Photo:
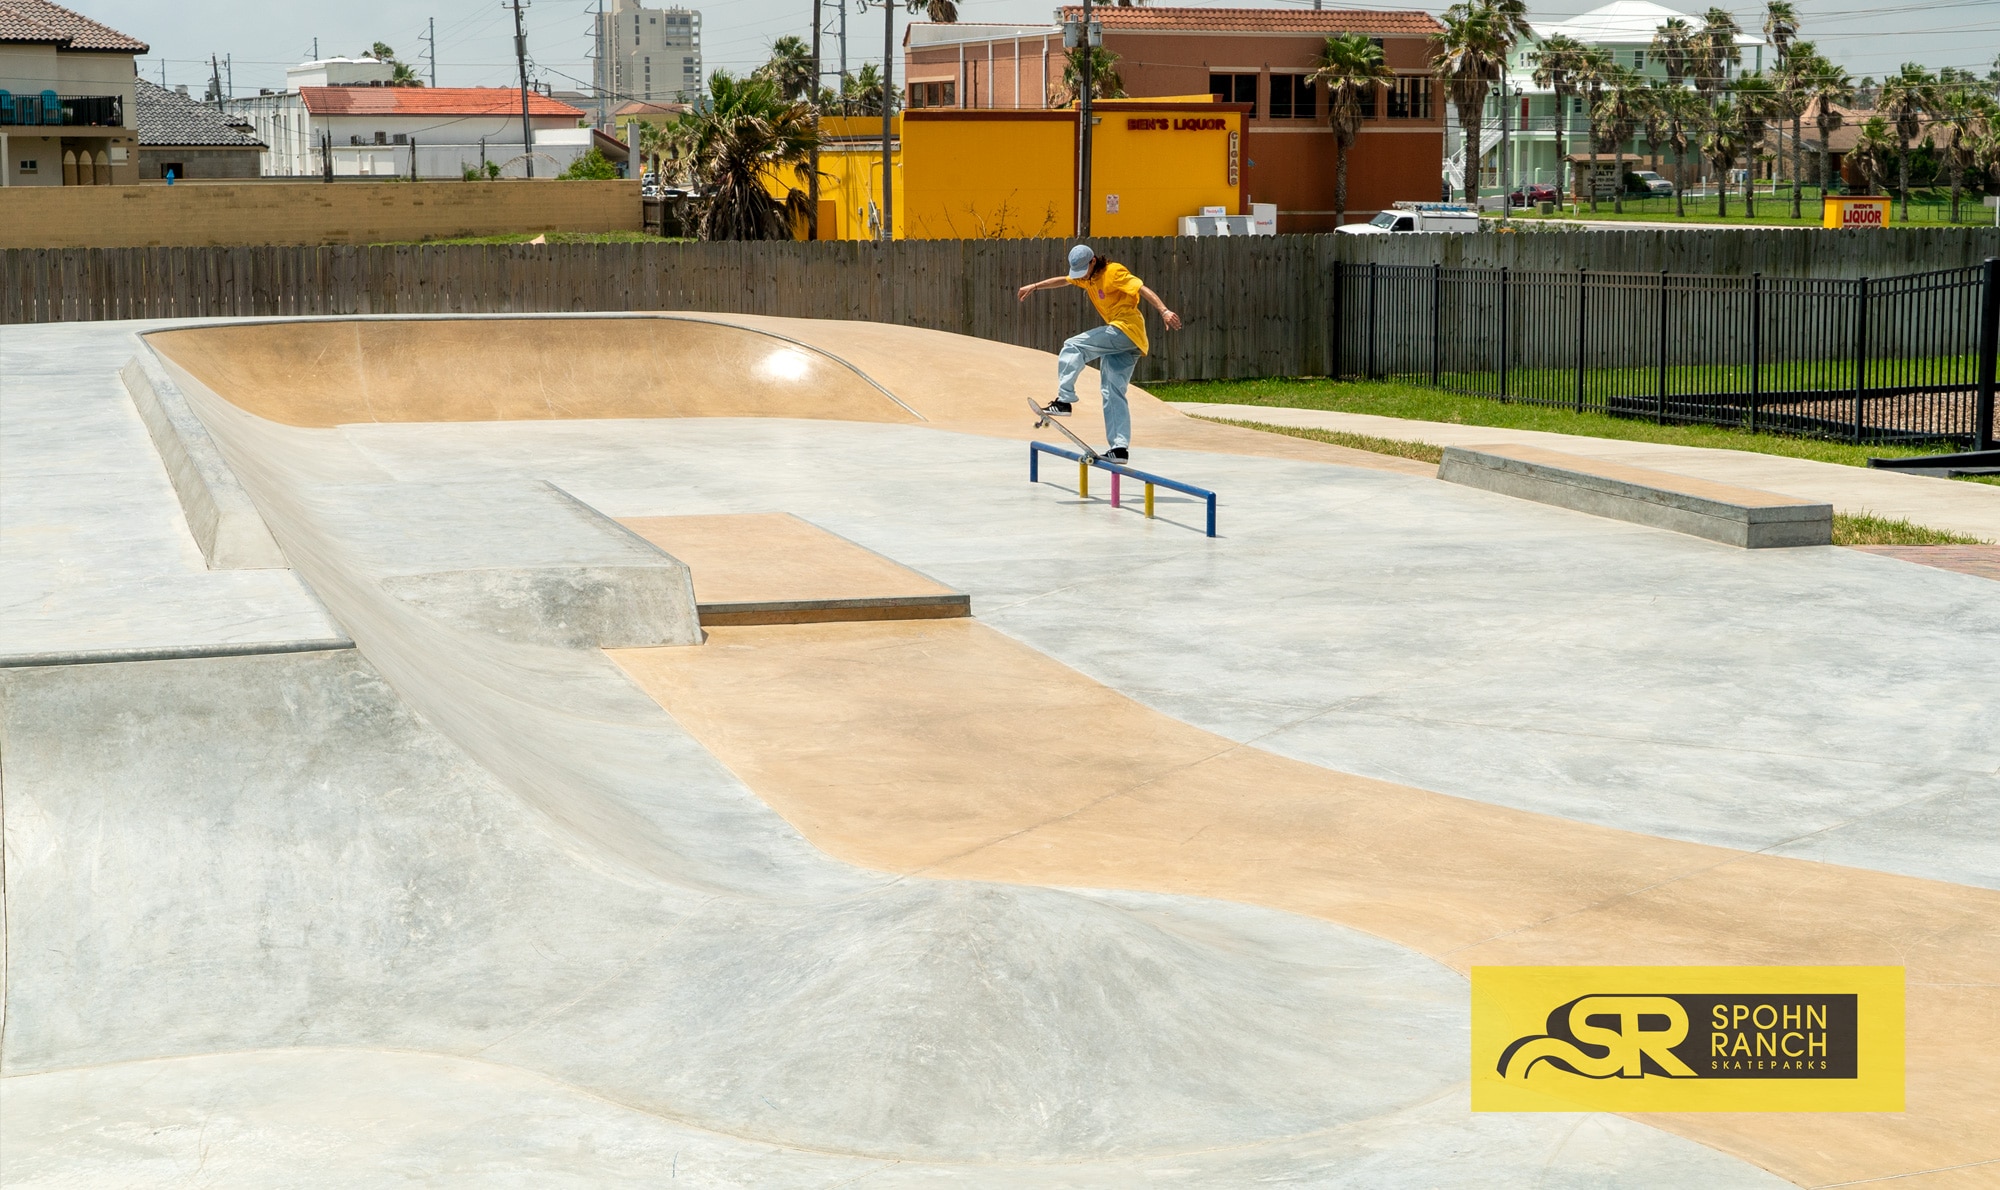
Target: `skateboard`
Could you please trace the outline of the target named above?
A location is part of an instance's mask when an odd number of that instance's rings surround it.
[[[1036,428],[1051,427],[1056,429],[1082,452],[1086,462],[1095,463],[1099,458],[1099,453],[1063,425],[1044,412],[1041,405],[1032,398],[1027,398],[1028,405],[1037,417]]]

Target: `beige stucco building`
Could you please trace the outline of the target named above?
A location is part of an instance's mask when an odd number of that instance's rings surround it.
[[[45,0],[0,0],[0,186],[43,186],[130,184],[137,181],[137,119],[135,109],[135,56],[149,51],[147,44]]]

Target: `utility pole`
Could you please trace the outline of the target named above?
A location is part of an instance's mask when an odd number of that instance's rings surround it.
[[[1508,77],[1507,63],[1503,56],[1500,84],[1500,168],[1499,172],[1502,194],[1502,226],[1511,226],[1512,164],[1510,150],[1511,111],[1507,87]]]
[[[1092,0],[1082,0],[1082,16],[1079,40],[1081,48],[1079,123],[1078,152],[1079,156],[1076,234],[1079,240],[1090,236],[1093,192],[1092,183],[1093,102],[1095,81],[1096,52],[1102,41],[1101,29],[1092,18]]]
[[[521,116],[524,144],[524,163],[526,175],[530,179],[534,178],[532,129],[530,114],[529,83],[526,67],[526,45],[522,14],[523,0],[511,0],[515,29],[515,40],[521,99]]]
[[[848,0],[837,0],[840,6],[839,35],[838,33],[840,78],[838,89],[841,102],[843,115],[847,114],[847,99],[845,89],[845,82],[849,72],[848,55],[847,22]]]
[[[893,77],[893,13],[897,0],[881,0],[884,13],[884,59],[882,73],[882,144],[883,198],[880,237],[885,242],[893,240],[893,166],[891,157]]]
[[[434,90],[437,86],[437,50],[435,36],[435,18],[431,16],[428,20],[428,32],[425,38],[427,43],[430,69],[430,85]]]
[[[211,58],[212,73],[211,80],[211,92],[214,98],[217,112],[223,111],[222,87],[220,69],[216,56],[212,53]]]
[[[597,103],[597,127],[604,129],[610,128],[606,106],[606,94],[610,90],[611,76],[610,64],[606,56],[606,48],[603,0],[597,0],[594,31],[595,65],[593,80]]]
[[[811,105],[814,136],[814,146],[811,153],[809,186],[808,239],[816,242],[819,237],[818,221],[820,188],[819,175],[820,156],[818,143],[820,126],[821,50],[823,21],[822,0],[812,0],[813,34],[811,47],[812,65],[810,88],[807,99]]]
[[[320,61],[319,48],[319,39],[315,36],[313,39],[313,50],[312,57],[314,61]]]
[[[233,100],[233,55],[225,55],[223,59],[223,65],[226,84],[226,99]]]

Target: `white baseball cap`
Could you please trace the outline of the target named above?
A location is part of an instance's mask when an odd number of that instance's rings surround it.
[[[1068,275],[1069,279],[1082,279],[1088,275],[1095,257],[1093,250],[1088,245],[1078,244],[1071,249],[1068,255],[1069,268]]]

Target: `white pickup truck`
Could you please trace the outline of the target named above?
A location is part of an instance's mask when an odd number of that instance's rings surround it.
[[[1362,235],[1421,232],[1468,233],[1481,231],[1482,222],[1476,210],[1463,204],[1396,202],[1391,209],[1380,212],[1370,222],[1342,225],[1337,229],[1344,233]]]

